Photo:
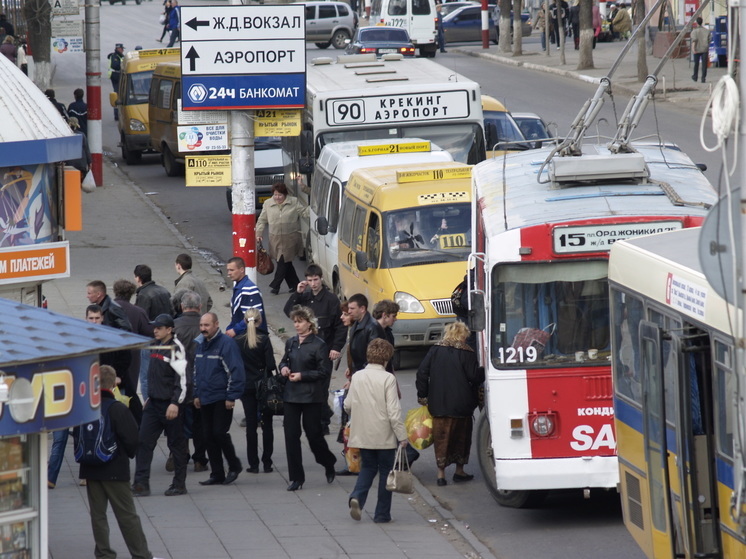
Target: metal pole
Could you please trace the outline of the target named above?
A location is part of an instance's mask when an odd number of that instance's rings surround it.
[[[102,186],[103,182],[101,90],[100,51],[100,24],[99,5],[95,2],[85,4],[84,12],[85,16],[85,33],[86,77],[86,94],[88,109],[88,132],[87,139],[92,159],[91,168],[96,186]]]
[[[481,23],[482,49],[489,49],[489,23],[488,0],[481,0]],[[499,26],[499,22],[493,22],[494,24]]]
[[[253,111],[234,111],[229,112],[231,145],[232,202],[233,214],[232,221],[233,255],[243,258],[246,266],[246,273],[251,281],[257,282],[256,261],[255,207],[254,148]],[[231,0],[230,5],[242,5],[241,0]]]

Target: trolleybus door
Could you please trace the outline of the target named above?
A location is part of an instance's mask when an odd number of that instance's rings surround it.
[[[713,427],[709,408],[701,404],[710,398],[703,398],[703,390],[709,392],[712,378],[709,354],[709,341],[703,334],[652,311],[653,318],[668,327],[662,335],[661,325],[643,321],[640,325],[644,391],[644,435],[653,525],[657,533],[653,540],[657,557],[668,553],[677,558],[709,558],[720,557],[714,504],[715,494],[711,472]]]

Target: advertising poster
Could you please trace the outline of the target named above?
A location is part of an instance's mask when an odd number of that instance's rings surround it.
[[[56,241],[59,226],[56,203],[57,198],[56,185],[54,178],[54,166],[41,164],[26,166],[0,168],[0,247],[23,246]]]

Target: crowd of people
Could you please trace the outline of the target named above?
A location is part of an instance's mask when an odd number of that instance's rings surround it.
[[[132,517],[134,509],[122,496],[121,483],[126,476],[129,498],[151,496],[151,468],[158,439],[165,433],[169,454],[166,469],[174,474],[168,487],[160,489],[166,497],[188,494],[187,475],[190,460],[195,472],[210,472],[199,484],[205,486],[233,484],[244,470],[230,434],[236,402],[241,401],[245,416],[247,473],[274,472],[273,412],[264,407],[259,388],[274,375],[282,386],[283,424],[289,491],[301,490],[306,479],[301,442],[304,432],[315,461],[323,467],[326,483],[332,483],[338,475],[359,475],[347,502],[352,518],[359,520],[376,475],[380,476],[374,522],[391,521],[391,493],[385,489],[387,472],[392,468],[397,447],[407,447],[410,464],[420,455],[409,446],[402,419],[401,395],[393,366],[394,337],[391,329],[400,310],[394,301],[378,301],[370,314],[367,297],[356,293],[343,303],[324,285],[321,267],[309,265],[283,308],[294,324],[295,335],[287,339],[282,357],[277,362],[269,336],[262,295],[257,285],[248,278],[244,261],[237,256],[227,261],[226,273],[233,282],[230,320],[223,331],[206,285],[192,273],[192,258],[180,253],[175,260],[174,294],[154,281],[150,266],[141,263],[134,268],[132,280],[120,279],[113,284],[114,298],[110,297],[106,284],[98,279],[86,284],[86,321],[148,336],[153,341],[146,349],[108,352],[100,356],[101,368],[113,377],[101,383],[107,398],[114,397],[129,411],[126,421],[117,410],[116,424],[123,424],[120,444],[127,461],[120,456],[114,477],[109,478],[93,466],[80,466],[81,485],[87,484],[97,552],[109,550],[108,531],[102,528],[101,505],[115,498],[128,526],[140,523]],[[435,448],[440,486],[447,465],[456,464],[455,481],[468,481],[474,477],[465,472],[471,438],[471,416],[477,404],[476,387],[484,380],[472,349],[463,342],[470,331],[460,322],[428,355],[417,374],[418,398],[433,402]],[[359,473],[335,468],[339,458],[326,441],[332,414],[328,401],[333,367],[339,367],[345,346],[347,350],[344,410],[350,436],[339,450],[344,454],[348,445],[360,449],[362,461]],[[65,430],[55,432],[48,468],[48,486],[55,489],[69,433]],[[130,553],[150,559],[139,529],[132,528]],[[97,483],[109,479],[117,482],[114,493]],[[133,480],[129,480],[129,458],[135,459]],[[448,360],[449,367],[434,366],[441,360]]]

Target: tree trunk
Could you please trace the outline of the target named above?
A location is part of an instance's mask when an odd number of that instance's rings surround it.
[[[500,9],[499,34],[499,41],[498,50],[502,53],[511,53],[511,27],[510,22],[511,0],[499,0],[498,5]]]
[[[565,66],[566,62],[565,52],[566,26],[566,17],[563,17],[562,12],[562,5],[560,0],[555,0],[555,2],[557,13],[557,23],[559,31],[558,35],[559,39],[559,43],[557,46],[560,50],[560,64]]]
[[[580,10],[579,14],[580,22],[579,21],[580,32],[579,56],[577,70],[594,69],[593,56],[592,57],[594,35],[592,10],[593,8],[593,0],[580,0],[579,4]]]
[[[637,39],[637,77],[639,82],[644,83],[648,75],[648,70],[646,57],[647,53],[647,35],[646,30],[644,30],[642,36]],[[633,17],[634,29],[642,22],[646,14],[645,0],[635,0],[633,7]]]
[[[50,87],[51,80],[51,4],[48,0],[25,0],[23,7],[23,13],[27,23],[29,45],[33,54],[34,68],[33,81],[42,91]]]
[[[513,55],[516,56],[522,55],[522,20],[521,16],[523,9],[523,0],[513,0],[513,15],[514,13],[513,22]]]

